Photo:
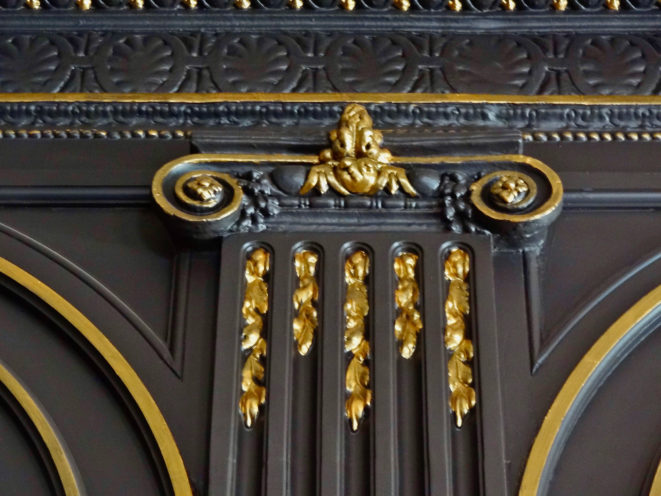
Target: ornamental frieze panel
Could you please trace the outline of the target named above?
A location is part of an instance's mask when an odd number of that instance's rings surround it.
[[[72,34],[1,34],[0,39],[0,92],[100,92],[123,93],[148,92],[386,92],[491,93],[519,95],[552,94],[628,94],[647,95],[659,93],[659,73],[655,65],[660,53],[658,35],[635,35],[494,35],[410,34],[403,32],[356,34],[337,32],[257,32],[239,33],[188,33],[114,34],[99,32]]]

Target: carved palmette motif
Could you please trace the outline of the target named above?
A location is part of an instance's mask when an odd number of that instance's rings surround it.
[[[366,339],[365,320],[369,312],[369,302],[367,288],[365,280],[369,272],[370,260],[368,254],[362,250],[357,250],[348,257],[345,264],[346,299],[344,304],[345,320],[345,333],[344,337],[345,351],[353,354],[346,371],[345,384],[348,395],[345,405],[346,416],[350,420],[351,430],[357,431],[366,409],[371,404],[372,392],[369,387],[370,379],[370,371],[366,362],[370,353],[370,342]]]
[[[472,341],[466,337],[467,326],[466,317],[470,312],[468,277],[470,268],[470,258],[467,252],[459,248],[454,248],[449,254],[445,262],[445,278],[449,281],[448,292],[445,304],[445,316],[446,320],[445,337],[445,346],[451,353],[448,363],[448,379],[451,396],[449,401],[451,410],[455,413],[456,426],[461,428],[465,415],[476,405],[476,393],[472,386],[473,376],[470,364],[474,353]]]
[[[268,311],[269,305],[268,285],[264,279],[270,268],[270,255],[264,248],[257,248],[251,254],[246,262],[245,271],[245,293],[242,308],[242,314],[245,324],[242,331],[242,350],[249,351],[242,369],[241,388],[243,392],[239,401],[239,408],[243,416],[245,425],[249,428],[253,426],[258,416],[260,406],[266,402],[266,389],[262,384],[264,378],[265,370],[262,360],[266,355],[267,349],[267,344],[262,334],[264,326],[264,317]]]

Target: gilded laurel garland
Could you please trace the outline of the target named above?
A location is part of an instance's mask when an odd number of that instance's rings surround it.
[[[340,120],[339,128],[330,132],[331,148],[323,150],[320,155],[321,164],[312,167],[300,192],[304,194],[316,188],[323,194],[327,192],[330,186],[333,190],[345,196],[350,194],[373,195],[386,188],[392,194],[396,193],[400,187],[411,196],[417,196],[417,192],[410,183],[403,168],[389,165],[391,154],[387,149],[381,148],[383,137],[380,131],[373,129],[373,121],[364,107],[357,104],[350,104],[345,109]]]
[[[369,301],[365,280],[369,272],[370,259],[365,251],[359,250],[351,254],[346,261],[345,268],[346,297],[344,306],[345,316],[345,333],[344,337],[345,351],[353,354],[346,371],[346,388],[348,395],[345,406],[346,416],[350,421],[352,430],[357,431],[360,421],[363,417],[365,409],[371,404],[372,392],[369,388],[370,374],[369,368],[366,363],[370,352],[370,346],[365,336],[365,319],[369,312]]]
[[[394,326],[395,337],[400,343],[400,355],[406,359],[411,358],[417,346],[417,337],[423,326],[420,313],[416,307],[419,301],[419,289],[416,279],[416,268],[418,256],[412,253],[405,252],[396,257],[394,261],[394,271],[398,279],[395,295],[395,300],[398,310],[398,314]]]
[[[268,286],[264,279],[269,270],[270,256],[268,252],[262,248],[257,248],[251,254],[246,263],[245,270],[245,279],[246,287],[242,309],[242,313],[245,324],[242,331],[242,350],[249,352],[243,366],[241,386],[243,393],[239,402],[239,407],[244,419],[245,425],[249,428],[253,426],[258,416],[260,406],[266,402],[266,389],[262,384],[265,373],[265,369],[261,359],[266,356],[267,344],[262,334],[264,323],[263,319],[268,310]]]
[[[446,327],[445,332],[445,343],[447,350],[453,352],[448,362],[448,380],[451,393],[450,402],[450,408],[455,414],[456,423],[457,427],[461,427],[465,416],[476,404],[476,393],[471,385],[473,381],[472,370],[469,363],[472,359],[474,353],[472,341],[466,338],[466,317],[470,312],[468,279],[470,264],[470,258],[467,252],[456,247],[450,253],[445,262],[445,276],[449,283],[448,294],[445,304]]]
[[[294,308],[298,311],[298,315],[293,319],[293,333],[299,354],[304,356],[307,355],[312,345],[315,331],[318,325],[318,314],[315,304],[318,300],[319,292],[318,285],[316,279],[317,264],[319,259],[319,255],[313,251],[305,250],[296,253],[294,257],[294,264],[299,283],[299,287],[294,291],[293,300]]]

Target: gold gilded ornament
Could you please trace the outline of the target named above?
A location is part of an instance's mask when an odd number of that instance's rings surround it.
[[[419,289],[416,279],[416,268],[418,256],[412,253],[405,252],[396,257],[394,263],[394,271],[398,279],[395,295],[395,300],[398,310],[398,314],[394,326],[395,337],[400,343],[400,355],[406,359],[411,358],[417,346],[417,336],[423,326],[420,313],[416,307],[419,301]]]
[[[319,291],[316,279],[316,271],[319,258],[318,254],[308,250],[296,252],[294,259],[294,263],[299,282],[299,287],[294,291],[293,300],[294,308],[298,311],[298,315],[293,319],[293,333],[299,354],[303,356],[307,355],[312,345],[314,337],[314,333],[318,325],[318,314],[315,304],[318,299]]]
[[[242,333],[242,350],[249,352],[242,369],[242,374],[241,386],[243,393],[239,401],[239,408],[243,416],[245,425],[249,428],[253,426],[258,416],[260,407],[266,400],[266,389],[262,384],[266,372],[261,359],[266,356],[267,344],[261,333],[264,325],[263,318],[268,310],[268,286],[264,279],[269,270],[270,256],[268,252],[262,248],[257,248],[251,254],[246,263],[245,272],[246,287],[242,309],[242,315],[245,322]]]
[[[369,272],[370,258],[365,251],[359,250],[349,256],[345,264],[346,297],[344,306],[345,316],[345,333],[344,337],[345,351],[351,353],[352,357],[346,371],[345,386],[349,395],[345,404],[346,416],[350,421],[352,431],[357,431],[366,408],[371,405],[372,392],[369,388],[370,376],[369,368],[365,363],[369,356],[370,346],[365,337],[365,319],[369,312],[369,302],[365,280]]]
[[[350,194],[373,195],[386,188],[392,194],[396,193],[400,187],[411,196],[417,196],[417,192],[410,183],[403,168],[388,165],[392,157],[388,150],[381,147],[383,137],[381,132],[374,129],[372,120],[364,107],[357,104],[350,104],[345,109],[340,120],[339,128],[330,132],[331,148],[323,150],[320,155],[320,164],[312,167],[300,192],[304,194],[315,188],[323,194],[327,192],[330,186],[333,190],[345,196]]]
[[[469,363],[472,359],[474,352],[471,340],[466,338],[466,317],[470,311],[468,282],[467,281],[470,268],[470,256],[463,250],[455,248],[450,253],[445,262],[445,277],[449,282],[448,293],[445,305],[446,326],[445,331],[445,346],[452,354],[448,362],[448,380],[451,393],[450,402],[450,408],[455,413],[456,427],[462,427],[463,419],[476,403],[476,392],[471,386],[473,381],[472,370]]]

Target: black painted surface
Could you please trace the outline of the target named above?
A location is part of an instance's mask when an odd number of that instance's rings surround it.
[[[584,105],[581,95],[661,95],[659,5],[648,0],[622,0],[619,12],[608,12],[604,0],[570,0],[567,13],[555,12],[552,2],[521,0],[507,13],[499,1],[463,0],[463,13],[451,12],[444,1],[411,1],[411,12],[400,12],[388,1],[359,0],[356,12],[344,12],[336,1],[310,2],[299,13],[280,1],[254,1],[252,10],[241,12],[229,2],[203,0],[194,11],[174,1],[145,2],[145,12],[132,12],[125,1],[94,1],[91,12],[79,12],[72,0],[43,0],[40,12],[29,12],[19,1],[0,0],[0,92],[124,92],[176,93],[265,92],[254,101],[240,103],[219,94],[206,103],[167,102],[11,101],[0,94],[0,254],[47,283],[90,318],[125,356],[151,392],[172,430],[197,495],[364,495],[503,496],[516,494],[530,447],[547,410],[571,370],[607,326],[661,281],[661,134],[660,102]],[[173,239],[150,197],[151,176],[164,162],[192,152],[318,153],[353,92],[427,92],[439,95],[436,103],[367,103],[377,128],[387,128],[384,145],[398,155],[524,153],[542,160],[559,173],[565,186],[564,210],[541,247],[493,243],[489,233],[455,236],[443,231],[437,213],[429,212],[425,226],[412,226],[399,208],[380,216],[340,214],[345,233],[325,234],[318,212],[295,212],[277,228],[310,232],[296,236],[270,232],[196,246]],[[125,390],[71,328],[4,278],[0,297],[0,359],[12,366],[52,415],[78,463],[89,494],[169,494],[155,445]],[[548,495],[647,494],[650,476],[659,461],[658,369],[659,331],[633,349],[605,382],[570,435]],[[269,326],[269,402],[254,431],[242,430],[236,404],[242,242],[259,238],[274,245],[273,314]],[[348,239],[370,244],[376,263],[370,284],[375,312],[370,323],[375,401],[359,434],[350,434],[343,418],[342,284],[340,244]],[[442,336],[444,287],[438,250],[445,240],[459,240],[474,249],[472,333],[478,350],[475,365],[478,405],[462,431],[453,428],[449,411]],[[6,394],[0,394],[0,494],[39,494],[60,490],[38,437]],[[424,254],[421,272],[425,326],[416,358],[403,364],[394,348],[390,244],[403,240],[419,243]],[[322,253],[321,328],[310,357],[299,361],[291,344],[291,243],[302,239],[318,241]],[[442,101],[450,93],[578,96],[562,103]],[[346,92],[346,102],[271,102],[268,93]]]

